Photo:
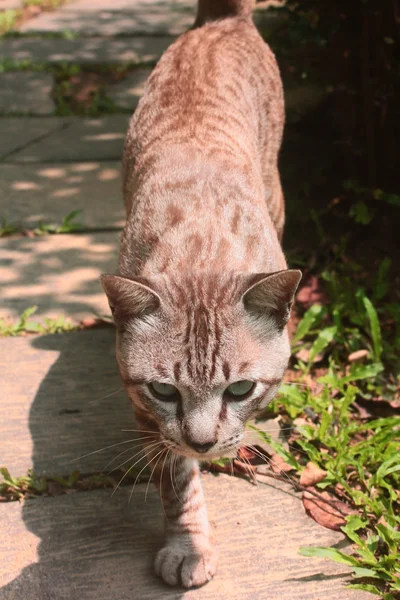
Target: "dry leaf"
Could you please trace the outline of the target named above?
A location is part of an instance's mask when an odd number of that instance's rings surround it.
[[[246,461],[246,459],[249,461],[253,460],[256,456],[255,454],[252,450],[247,447],[241,447],[238,452],[238,457],[243,460]]]
[[[312,462],[308,462],[305,468],[302,472],[300,476],[300,484],[304,486],[312,486],[324,480],[327,474],[328,473],[313,463]]]
[[[351,514],[353,511],[347,504],[337,499],[326,491],[322,492],[318,492],[319,498],[313,495],[308,491],[303,492],[303,505],[307,514],[313,518],[316,522],[325,527],[337,531],[346,523],[344,514],[345,515]],[[316,492],[315,488],[310,487],[310,490]],[[324,502],[324,500],[327,500],[331,503]]]
[[[270,461],[270,465],[271,469],[273,472],[278,474],[282,472],[288,472],[293,470],[293,467],[292,467],[287,463],[285,461],[281,456],[275,453],[271,455]]]
[[[359,360],[369,355],[369,354],[368,350],[364,349],[362,349],[351,353],[348,357],[348,361],[350,362],[354,362]]]

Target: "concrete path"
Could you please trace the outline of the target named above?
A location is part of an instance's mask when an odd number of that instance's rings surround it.
[[[72,39],[45,37],[35,37],[24,36],[15,38],[7,38],[0,41],[0,54],[3,59],[7,59],[18,64],[25,61],[52,64],[70,63],[94,65],[133,64],[154,63],[169,45],[173,42],[174,38],[164,36],[149,38],[142,36],[123,38],[94,37]]]
[[[4,143],[6,162],[41,163],[91,161],[120,161],[126,132],[130,118],[130,114],[107,115],[97,118],[63,117],[59,119],[52,117],[51,121],[58,125],[49,135],[45,132],[22,146],[11,151]],[[31,119],[19,119],[18,124],[12,119],[13,136],[10,144],[15,147],[15,141],[14,136],[18,136]],[[4,119],[0,119],[0,135],[4,129],[6,141],[8,122]]]
[[[115,272],[119,242],[119,233],[108,233],[50,235],[28,238],[0,239],[0,294],[2,298],[0,316],[16,318],[23,310],[34,305],[38,306],[37,315],[45,317],[69,316],[78,321],[88,315],[99,314],[109,314],[108,303],[99,282],[100,275],[105,272]]]
[[[42,223],[59,225],[71,211],[81,210],[75,221],[84,224],[85,228],[95,229],[110,228],[123,228],[125,213],[121,198],[121,170],[119,161],[107,162],[86,162],[59,162],[48,164],[39,163],[29,164],[0,164],[0,204],[2,215],[23,229],[28,228],[33,229]]]
[[[110,312],[98,280],[100,273],[115,270],[120,232],[125,219],[121,195],[120,160],[129,113],[140,97],[150,68],[177,35],[193,23],[195,0],[74,0],[55,10],[23,23],[21,36],[0,39],[0,54],[7,68],[0,78],[0,226],[17,228],[13,236],[0,239],[0,318],[15,320],[28,307],[37,305],[34,321],[64,316],[74,323]],[[155,577],[151,568],[155,553],[162,543],[162,507],[152,486],[144,503],[146,484],[137,484],[130,504],[131,487],[125,485],[110,499],[110,489],[85,492],[72,489],[55,496],[0,503],[0,600],[224,600],[363,600],[367,594],[345,590],[349,568],[330,562],[299,557],[298,550],[301,545],[347,546],[343,535],[323,528],[306,516],[299,497],[284,485],[267,479],[257,487],[233,477],[207,475],[203,476],[209,508],[221,552],[218,575],[209,585],[195,591],[171,590]],[[14,477],[25,476],[30,468],[39,475],[66,476],[77,469],[87,475],[97,475],[124,450],[136,446],[136,430],[131,404],[122,389],[114,356],[114,331],[113,327],[53,335],[32,335],[0,339],[0,466],[6,466]],[[113,65],[137,65],[123,80],[105,90],[118,112],[97,117],[55,116],[53,95],[56,73],[72,64],[84,69],[108,69]],[[32,230],[44,224],[60,225],[70,212],[82,210],[75,220],[83,225],[82,232],[37,236]],[[264,35],[280,22],[275,13],[259,12],[255,19]],[[0,0],[2,10],[18,0]],[[32,36],[33,31],[53,34]]]
[[[0,591],[1,600],[45,599],[64,600],[278,600],[368,600],[365,593],[345,589],[349,571],[348,567],[320,560],[303,558],[297,554],[298,546],[308,543],[343,547],[341,535],[318,526],[303,513],[299,499],[286,490],[269,485],[252,486],[229,476],[205,475],[204,482],[210,516],[220,548],[219,570],[213,581],[200,589],[189,591],[168,588],[153,574],[152,561],[163,540],[162,508],[156,493],[151,490],[145,502],[146,484],[137,485],[130,503],[130,488],[123,488],[110,498],[110,490],[79,493],[27,501],[22,506],[17,503],[0,505],[0,520],[2,524],[2,543],[0,553],[0,580],[4,586]]]

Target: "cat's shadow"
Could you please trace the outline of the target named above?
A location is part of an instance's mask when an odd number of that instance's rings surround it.
[[[24,532],[22,541],[26,546],[26,540],[39,538],[36,562],[26,566],[23,548],[20,553],[22,569],[18,577],[0,590],[0,600],[117,600],[178,599],[182,597],[182,590],[168,588],[153,573],[153,562],[156,551],[163,543],[163,513],[158,496],[151,487],[144,503],[144,483],[136,487],[131,504],[128,499],[132,487],[120,489],[111,499],[111,489],[73,492],[53,497],[42,497],[25,501],[21,510]],[[34,471],[38,473],[49,472],[49,464],[57,465],[58,458],[71,455],[71,441],[84,437],[86,449],[95,449],[112,442],[108,430],[119,425],[119,431],[131,424],[131,407],[123,394],[116,395],[108,411],[104,412],[104,404],[91,401],[110,391],[120,388],[113,348],[114,330],[94,330],[64,335],[49,335],[32,338],[31,344],[40,351],[58,352],[58,356],[41,382],[31,407],[29,423],[33,443],[32,462]],[[75,466],[70,466],[64,473],[72,472]]]

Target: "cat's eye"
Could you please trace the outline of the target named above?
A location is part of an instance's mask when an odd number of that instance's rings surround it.
[[[249,396],[254,389],[255,385],[254,381],[242,380],[234,383],[227,387],[224,393],[227,396],[232,399],[241,400]]]
[[[168,401],[172,401],[178,399],[179,395],[178,389],[174,386],[170,384],[158,382],[151,382],[148,386],[153,395],[162,400]]]

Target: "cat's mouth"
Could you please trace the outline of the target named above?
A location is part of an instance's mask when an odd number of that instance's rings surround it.
[[[234,442],[224,443],[213,447],[209,450],[205,452],[199,452],[189,446],[175,442],[173,445],[169,444],[170,449],[175,453],[188,458],[193,458],[203,462],[223,458],[236,458],[239,449],[241,445],[240,439],[238,439]]]

